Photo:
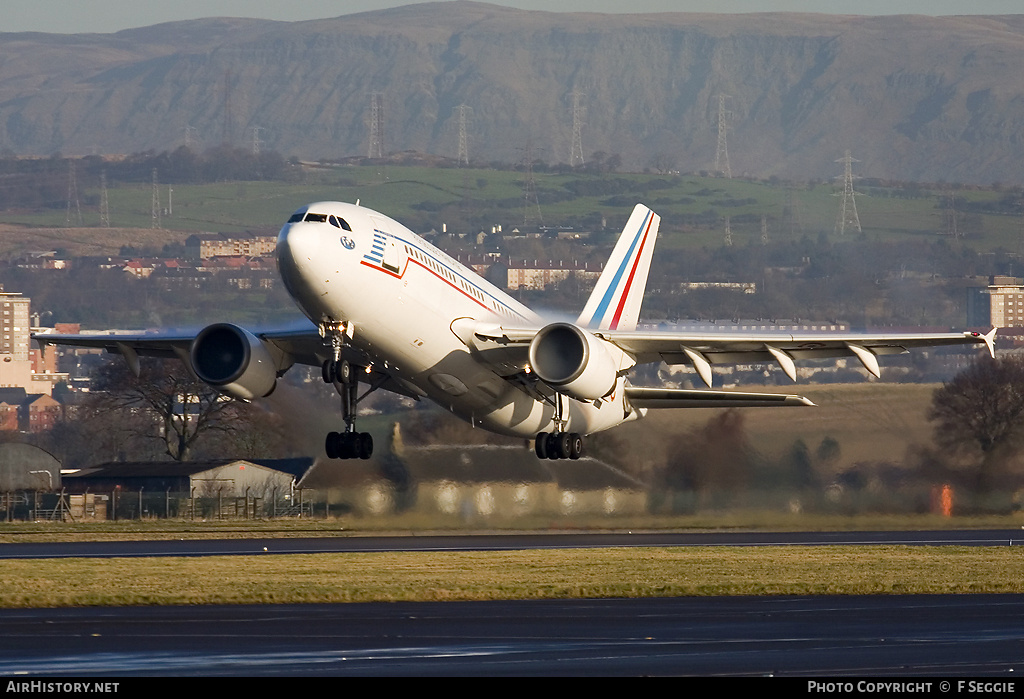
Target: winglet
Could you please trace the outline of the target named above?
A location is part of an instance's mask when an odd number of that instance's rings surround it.
[[[638,320],[660,222],[660,217],[644,205],[637,204],[628,220],[596,285],[577,321],[579,325],[593,330],[604,329],[635,330]]]
[[[985,334],[975,333],[971,333],[972,335],[981,337],[985,343],[991,358],[995,356],[994,340],[998,328],[993,327],[991,331]]]

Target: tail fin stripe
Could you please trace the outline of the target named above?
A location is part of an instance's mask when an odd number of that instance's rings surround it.
[[[640,245],[639,250],[634,258],[633,265],[616,309],[615,314],[610,325],[610,329],[617,329],[620,318],[625,304],[629,296],[631,286],[641,259],[643,255],[643,251],[647,241],[651,224],[654,219],[649,212],[641,229],[643,232],[643,239]]]
[[[623,275],[635,248],[641,237],[649,227],[653,212],[648,211],[642,224],[631,244],[629,251],[625,256],[611,283],[606,291],[591,320],[591,324],[603,317],[609,306],[614,296],[620,280]],[[622,305],[621,300],[617,311],[621,313]],[[633,272],[635,272],[636,266],[634,262]],[[627,298],[625,294],[621,298],[623,299]],[[616,322],[618,319],[618,312],[616,316]],[[638,254],[636,260],[640,260]],[[632,273],[630,277],[630,283],[632,278]]]

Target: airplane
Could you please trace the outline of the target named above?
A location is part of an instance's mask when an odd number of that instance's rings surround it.
[[[634,208],[591,295],[575,322],[544,318],[393,219],[357,202],[323,201],[300,207],[280,229],[276,251],[280,277],[305,319],[302,326],[254,332],[228,322],[213,323],[195,334],[83,335],[33,334],[40,345],[99,347],[122,356],[137,376],[141,356],[178,358],[201,380],[233,398],[249,401],[270,395],[281,376],[296,364],[320,367],[322,379],[340,393],[343,428],[325,436],[325,454],[331,459],[371,458],[373,437],[356,429],[357,404],[377,389],[431,401],[479,428],[532,440],[536,456],[549,459],[580,458],[586,436],[643,417],[649,410],[662,408],[814,406],[800,395],[712,390],[712,365],[742,362],[775,362],[795,382],[797,359],[855,356],[873,376],[881,375],[877,357],[908,352],[912,348],[946,345],[984,345],[993,356],[995,329],[985,335],[978,332],[870,335],[857,333],[695,333],[637,330],[640,311],[661,218],[641,203]],[[632,386],[627,377],[636,365],[659,362],[693,365],[707,390]]]

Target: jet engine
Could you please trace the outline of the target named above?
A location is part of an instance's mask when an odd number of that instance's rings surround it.
[[[199,333],[191,345],[190,356],[192,368],[198,378],[222,392],[239,399],[248,400],[269,395],[275,389],[277,377],[276,365],[266,345],[249,331],[232,324],[222,323],[208,326]]]
[[[595,400],[606,396],[614,389],[621,358],[621,350],[571,323],[553,323],[542,328],[532,340],[529,350],[529,358],[534,373],[547,384],[572,397],[581,400]]]

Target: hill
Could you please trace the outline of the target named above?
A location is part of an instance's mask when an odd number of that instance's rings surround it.
[[[411,150],[456,155],[458,147],[458,104],[471,107],[466,128],[471,159],[520,161],[529,142],[536,157],[552,163],[568,161],[572,142],[572,92],[580,92],[582,152],[620,154],[623,169],[711,169],[716,156],[718,95],[726,94],[731,172],[798,179],[831,178],[842,172],[835,160],[852,149],[858,175],[906,180],[1020,183],[1024,144],[1024,17],[870,17],[799,14],[688,14],[612,15],[524,11],[462,1],[422,4],[315,21],[285,22],[221,18],[172,23],[108,34],[0,34],[0,149],[34,155],[170,150],[184,143],[186,127],[202,145],[251,141],[254,126],[264,146],[307,159],[367,154],[371,93],[382,93],[384,151]]]

